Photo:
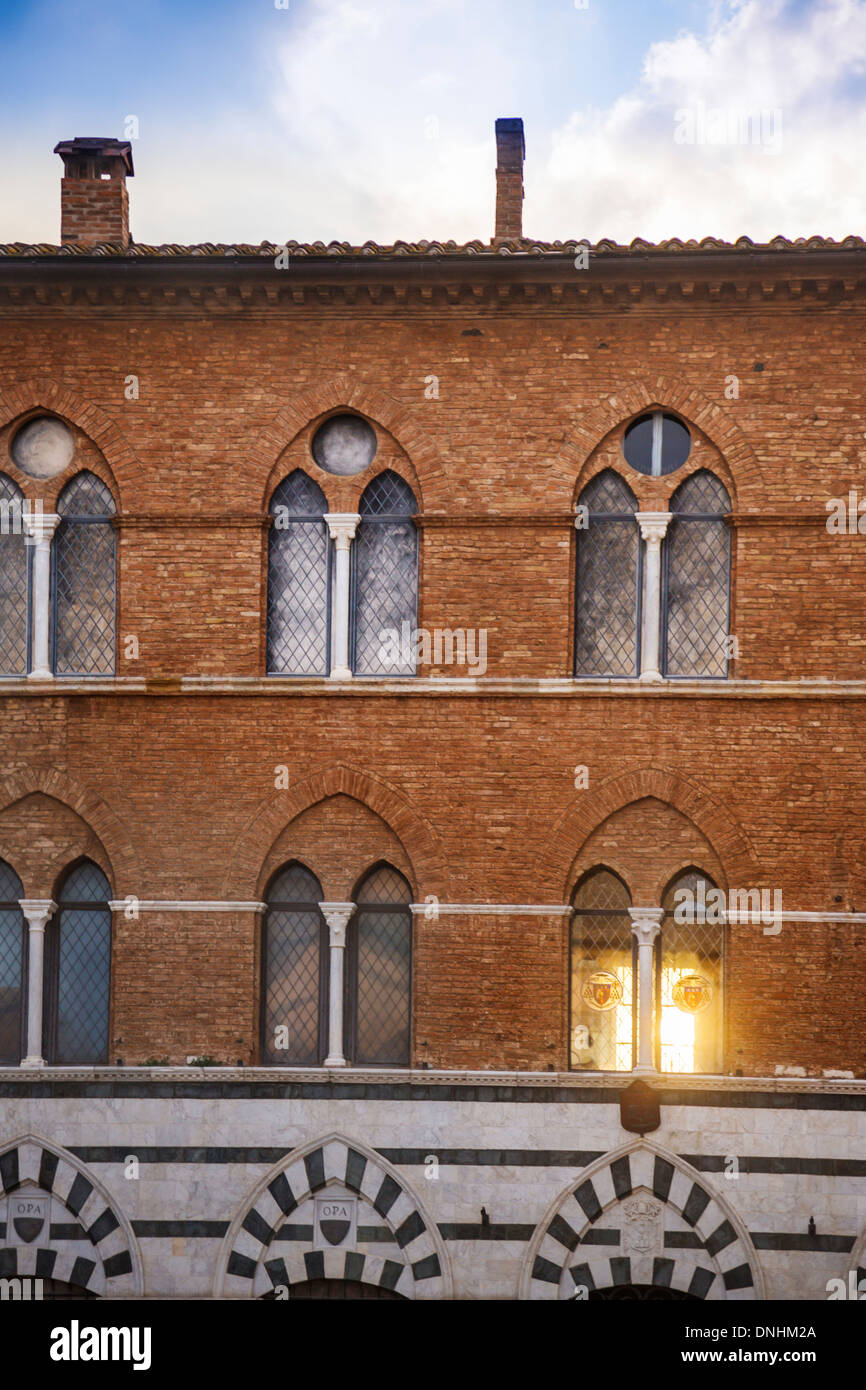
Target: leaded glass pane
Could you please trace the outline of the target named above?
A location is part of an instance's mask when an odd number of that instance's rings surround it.
[[[112,674],[115,666],[115,581],[116,557],[114,528],[107,518],[115,513],[114,503],[107,485],[90,472],[84,472],[76,476],[65,488],[58,503],[58,512],[64,518],[55,535],[53,550],[55,627],[54,636],[54,670],[57,675]]]
[[[574,909],[571,928],[571,1027],[570,1064],[573,1069],[612,1071],[629,1071],[634,1063],[634,989],[633,940],[629,912],[630,896],[624,884],[610,870],[600,869],[589,874],[578,887],[573,900]]]
[[[353,546],[354,574],[354,671],[360,675],[415,675],[415,660],[402,661],[403,647],[411,648],[411,635],[415,628],[417,608],[417,532],[411,517],[418,507],[410,487],[398,476],[390,471],[379,475],[367,486],[360,503],[361,520]],[[404,624],[408,624],[406,642],[403,641]]]
[[[59,893],[59,909],[56,919],[56,1021],[52,1061],[59,1065],[85,1065],[106,1062],[108,1053],[111,917],[108,905],[110,886],[103,872],[91,861],[84,861],[68,874]]]
[[[728,610],[730,579],[730,532],[724,516],[730,509],[730,500],[724,486],[711,474],[702,470],[686,479],[671,499],[673,516],[665,542],[666,603],[665,673],[672,676],[726,677],[728,669]]]
[[[317,879],[301,865],[293,864],[281,871],[268,892],[268,906],[264,926],[263,1055],[264,1062],[279,1065],[318,1065],[323,1059],[323,1021],[320,1015],[323,978],[327,955],[324,945],[323,919],[318,905],[324,895]]]
[[[327,675],[329,670],[329,610],[330,596],[329,575],[330,541],[323,517],[328,508],[325,496],[317,484],[300,470],[296,471],[274,491],[270,508],[274,521],[269,532],[268,555],[267,669],[270,674],[299,675]]]
[[[16,1065],[20,1062],[23,992],[24,941],[24,919],[18,902],[24,897],[23,887],[16,873],[5,861],[0,861],[0,1065]]]
[[[638,627],[640,565],[639,533],[634,517],[635,499],[627,485],[613,471],[606,471],[594,478],[581,495],[580,504],[589,508],[588,526],[577,531],[576,674],[580,676],[633,676],[637,674],[639,660]]]
[[[0,474],[0,675],[26,675],[27,664],[28,550],[23,532],[22,510],[23,494],[13,481],[4,474]]]
[[[660,959],[657,984],[659,995],[659,1070],[670,1072],[719,1074],[722,1068],[723,984],[725,918],[723,897],[710,878],[695,868],[678,875],[663,897],[664,914],[660,939]]]
[[[389,866],[381,865],[365,881],[358,894],[359,907],[353,922],[356,939],[356,1031],[353,1061],[358,1065],[369,1064],[409,1065],[412,921],[410,908],[411,891],[404,878]]]

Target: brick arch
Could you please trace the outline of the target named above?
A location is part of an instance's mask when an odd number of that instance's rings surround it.
[[[628,1283],[672,1289],[705,1300],[755,1300],[764,1298],[763,1273],[747,1229],[731,1205],[695,1168],[674,1154],[641,1138],[603,1156],[587,1167],[555,1198],[536,1229],[525,1256],[520,1283],[521,1299],[574,1299],[578,1289],[594,1291]],[[645,1249],[629,1248],[624,1236],[632,1203],[640,1203],[657,1213],[658,1242],[649,1241]],[[686,1230],[681,1234],[694,1243],[666,1246],[662,1232],[672,1212]],[[594,1232],[606,1231],[604,1246],[593,1241]]]
[[[137,853],[121,819],[100,796],[75,782],[57,769],[45,770],[27,769],[0,781],[0,810],[5,810],[29,795],[40,792],[66,806],[78,815],[94,832],[101,842],[110,861],[113,893],[121,897],[124,889],[134,893],[141,882]]]
[[[92,1173],[70,1152],[32,1133],[21,1136],[0,1148],[0,1197],[4,1202],[25,1184],[51,1196],[53,1225],[65,1229],[69,1234],[53,1237],[43,1229],[31,1244],[0,1247],[0,1271],[4,1277],[31,1277],[54,1278],[83,1287],[102,1297],[140,1297],[143,1291],[142,1263],[132,1226],[115,1200]]]
[[[0,429],[21,415],[41,408],[62,417],[79,428],[98,447],[104,458],[108,475],[105,479],[115,495],[119,513],[123,512],[121,482],[125,486],[139,480],[141,465],[134,452],[112,419],[95,405],[74,394],[58,383],[46,378],[18,382],[0,387]]]
[[[392,1165],[363,1143],[333,1132],[292,1151],[266,1174],[235,1215],[220,1251],[214,1287],[214,1297],[259,1297],[275,1288],[294,1284],[318,1278],[336,1278],[381,1285],[409,1298],[448,1299],[453,1294],[450,1267],[442,1236],[413,1190]],[[301,1204],[335,1186],[346,1189],[368,1204],[392,1233],[397,1250],[383,1259],[355,1249],[314,1250],[312,1240],[273,1245],[277,1231]]]
[[[284,791],[277,791],[261,803],[239,835],[223,884],[223,897],[239,896],[244,900],[256,895],[261,889],[260,877],[269,851],[278,836],[299,814],[328,797],[343,794],[365,805],[380,817],[399,839],[414,870],[419,892],[436,894],[447,899],[448,876],[438,838],[430,823],[416,811],[398,791],[383,781],[342,764],[328,768]]]
[[[766,482],[757,453],[746,435],[732,417],[733,412],[717,404],[695,388],[670,378],[659,377],[647,382],[631,382],[604,402],[576,416],[570,446],[575,466],[575,478],[579,479],[574,494],[575,500],[586,479],[583,475],[587,460],[610,431],[633,416],[654,408],[671,411],[698,427],[724,458],[736,483],[740,506],[747,498],[754,507],[764,495]]]
[[[267,507],[275,481],[273,471],[279,457],[286,448],[308,424],[319,416],[342,407],[368,417],[387,429],[406,453],[417,475],[416,479],[406,479],[419,492],[419,510],[435,501],[442,506],[443,467],[436,447],[424,428],[419,424],[416,412],[389,394],[352,381],[347,376],[339,376],[311,389],[282,408],[252,442],[248,455],[251,465],[262,480],[263,507]]]
[[[540,863],[552,892],[564,894],[568,888],[570,870],[577,854],[588,837],[615,812],[636,801],[651,797],[671,806],[693,822],[712,847],[724,868],[729,882],[756,885],[761,881],[757,858],[745,832],[732,814],[712,793],[689,781],[682,774],[661,768],[644,768],[611,778],[590,792],[578,792],[544,840],[545,848]]]

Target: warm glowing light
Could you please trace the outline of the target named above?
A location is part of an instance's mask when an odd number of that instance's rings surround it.
[[[693,1073],[695,1069],[695,1046],[696,1022],[695,1017],[680,1010],[673,1001],[672,994],[677,981],[689,971],[666,968],[662,970],[662,989],[660,1035],[660,1071]]]

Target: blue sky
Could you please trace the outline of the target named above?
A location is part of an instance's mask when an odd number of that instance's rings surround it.
[[[499,0],[287,0],[249,0],[21,3],[0,0],[0,42],[6,78],[0,90],[0,127],[5,138],[0,240],[58,239],[60,160],[51,152],[58,139],[79,135],[124,136],[128,116],[138,120],[130,194],[132,233],[139,242],[489,238],[492,232],[495,117],[523,115],[527,142],[525,229],[538,237],[768,236],[866,232],[866,176],[861,172],[866,133],[866,0]]]

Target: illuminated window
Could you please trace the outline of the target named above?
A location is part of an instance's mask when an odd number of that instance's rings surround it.
[[[628,1071],[634,1066],[636,1017],[634,1008],[635,948],[629,913],[631,898],[626,885],[608,869],[598,867],[583,878],[574,895],[571,928],[571,997],[570,1064],[573,1070]]]
[[[656,954],[656,1016],[659,1021],[657,1041],[657,1067],[664,1072],[717,1074],[722,1071],[724,948],[724,913],[714,909],[716,884],[698,869],[692,868],[676,876],[663,897],[664,916]]]

